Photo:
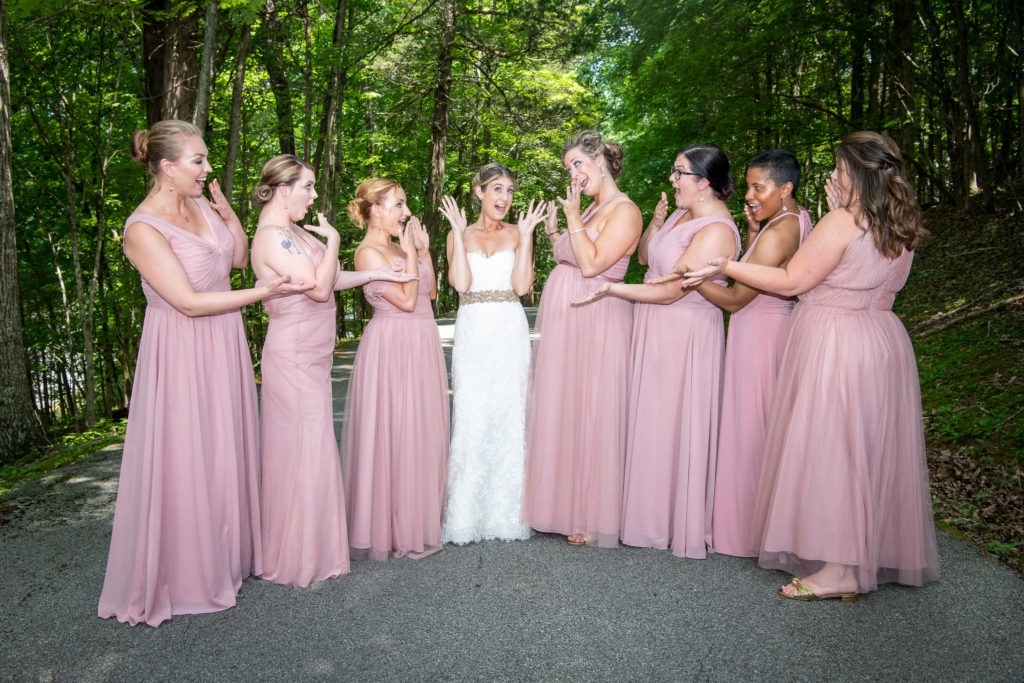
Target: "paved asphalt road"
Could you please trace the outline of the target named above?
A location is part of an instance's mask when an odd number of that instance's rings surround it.
[[[939,538],[942,579],[920,590],[887,585],[854,604],[794,602],[774,594],[787,577],[743,559],[714,555],[703,561],[677,559],[667,552],[621,547],[615,550],[569,547],[562,537],[539,535],[527,541],[450,546],[425,560],[355,561],[349,575],[301,590],[250,578],[244,582],[235,608],[215,614],[178,616],[156,629],[97,619],[96,608],[105,566],[121,449],[111,448],[0,499],[0,680],[463,680],[884,681],[1024,681],[1024,581],[967,542],[941,531]],[[335,385],[339,417],[350,353],[336,362]],[[440,322],[442,337],[451,337],[451,320]]]

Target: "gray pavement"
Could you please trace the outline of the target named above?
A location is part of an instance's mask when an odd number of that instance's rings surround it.
[[[794,602],[774,594],[786,575],[758,568],[753,561],[711,554],[705,561],[677,559],[668,552],[633,548],[604,549],[569,547],[562,537],[538,535],[524,542],[490,542],[446,549],[424,560],[354,561],[350,575],[299,590],[251,578],[244,581],[236,608],[215,614],[178,616],[156,629],[97,619],[96,606],[103,579],[121,450],[114,446],[0,499],[0,680],[543,680],[1024,681],[1024,580],[969,543],[944,532],[938,534],[942,579],[922,589],[885,586],[854,604]],[[340,417],[350,352],[335,363],[335,392]],[[450,338],[452,320],[441,320],[441,334]]]

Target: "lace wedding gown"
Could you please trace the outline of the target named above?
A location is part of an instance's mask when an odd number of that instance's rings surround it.
[[[473,284],[461,298],[456,322],[452,362],[453,398],[453,429],[449,461],[448,498],[441,540],[460,544],[494,538],[509,540],[529,538],[530,528],[520,520],[525,431],[525,408],[530,350],[528,323],[518,297],[512,289],[510,280],[515,258],[514,250],[503,250],[488,257],[479,251],[467,254]]]

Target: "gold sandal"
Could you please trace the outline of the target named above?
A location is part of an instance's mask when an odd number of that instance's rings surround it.
[[[798,578],[794,577],[790,583],[794,589],[794,595],[787,594],[781,587],[778,592],[781,596],[791,599],[806,601],[816,601],[832,599],[839,599],[843,602],[858,602],[859,596],[858,592],[839,593],[834,593],[822,595],[817,595],[804,584]]]

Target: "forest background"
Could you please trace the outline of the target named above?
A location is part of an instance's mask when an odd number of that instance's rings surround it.
[[[342,234],[344,268],[362,234],[345,219],[344,208],[359,182],[374,175],[397,179],[432,237],[439,281],[438,312],[453,311],[458,300],[447,282],[439,199],[449,193],[468,208],[469,180],[480,164],[499,160],[518,172],[517,207],[564,192],[566,177],[558,156],[565,138],[591,126],[626,145],[621,186],[650,216],[679,148],[695,141],[712,141],[729,153],[741,193],[730,202],[741,226],[744,164],[758,152],[781,146],[795,153],[805,169],[799,200],[820,216],[835,145],[843,134],[863,127],[888,133],[899,143],[935,239],[920,250],[911,280],[896,304],[918,347],[937,514],[967,533],[979,533],[989,549],[1022,566],[1024,419],[1021,256],[1024,218],[1019,197],[1024,175],[1024,0],[666,0],[591,2],[564,0],[0,0],[0,441],[0,463],[32,468],[47,440],[66,433],[89,449],[122,433],[144,308],[139,278],[120,250],[123,221],[148,190],[146,173],[126,152],[130,133],[165,118],[193,120],[204,133],[214,173],[251,235],[256,219],[249,195],[264,161],[284,151],[309,159],[317,170],[320,207]],[[371,311],[357,289],[338,294],[338,337],[357,338]],[[267,322],[261,305],[243,311],[256,369]],[[525,303],[534,303],[553,264],[546,239],[536,239],[536,283]],[[236,288],[253,284],[248,269],[233,276]],[[633,262],[629,278],[643,274]]]

